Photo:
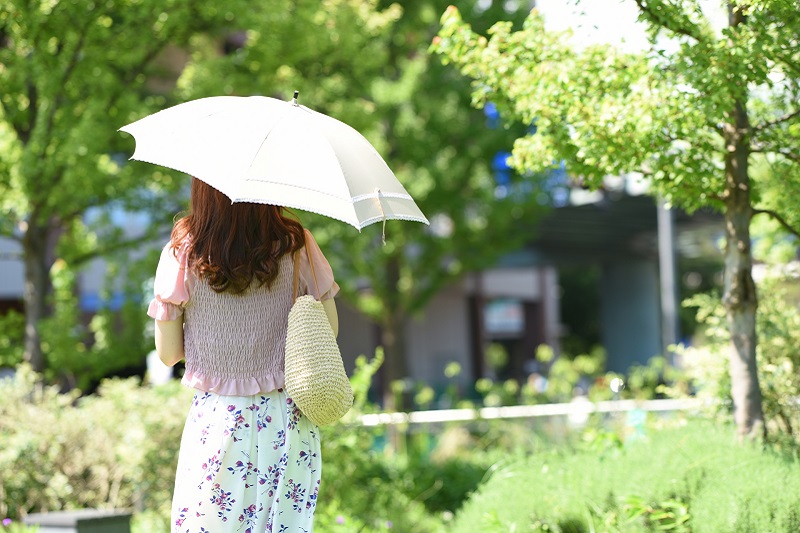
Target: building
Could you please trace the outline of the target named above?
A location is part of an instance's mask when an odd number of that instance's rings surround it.
[[[596,293],[586,300],[587,311],[600,318],[600,342],[608,354],[608,369],[623,372],[633,364],[644,363],[652,356],[663,353],[665,319],[665,293],[659,273],[658,210],[655,200],[623,185],[592,194],[575,188],[569,198],[540,222],[527,245],[505,257],[492,269],[467,275],[435,296],[422,315],[411,320],[405,333],[411,379],[425,382],[439,389],[452,380],[445,377],[445,367],[457,362],[462,370],[456,380],[467,389],[478,377],[526,379],[532,372],[545,370],[535,358],[538,345],[547,344],[558,354],[564,331],[561,309],[560,269],[568,267],[592,268],[599,272]],[[344,302],[339,302],[341,350],[347,367],[352,368],[357,355],[372,356],[380,338],[377,327]],[[690,216],[677,211],[674,222],[676,230],[675,248],[683,255],[706,253],[716,233],[722,232],[719,216],[705,212]],[[0,239],[0,311],[22,310],[23,271],[17,242]],[[92,263],[79,284],[81,305],[87,314],[97,309],[104,279],[102,262]],[[504,365],[487,359],[487,345],[502,345],[508,358]],[[147,224],[145,219],[130,217],[121,222],[129,233],[136,234],[138,224]],[[673,294],[672,313],[676,312]]]

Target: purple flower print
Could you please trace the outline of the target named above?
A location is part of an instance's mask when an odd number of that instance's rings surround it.
[[[266,485],[267,489],[263,492],[267,493],[268,497],[273,497],[285,473],[287,462],[288,464],[288,454],[283,454],[279,462],[279,463],[267,467],[267,472],[260,476],[259,475],[258,481],[261,486]]]
[[[286,443],[286,430],[280,430],[277,435],[278,438],[272,441],[273,445],[273,449],[276,450],[280,447],[284,447]]]
[[[287,422],[287,427],[289,430],[293,429],[298,428],[299,422],[302,417],[302,413],[290,397],[287,401],[287,406],[289,409],[287,411],[289,415],[289,419]]]
[[[245,489],[254,486],[250,483],[248,483],[248,478],[258,473],[258,470],[249,459],[250,459],[248,454],[242,451],[242,453],[248,461],[237,460],[235,464],[227,469],[229,471],[234,474],[241,474],[241,478],[245,483]]]
[[[205,474],[204,479],[198,486],[198,490],[201,488],[205,481],[212,481],[216,477],[220,470],[222,466],[222,462],[219,456],[221,454],[221,450],[217,450],[217,453],[211,457],[208,461],[202,464],[202,468]]]
[[[242,513],[239,517],[239,521],[242,525],[246,525],[245,533],[252,533],[253,529],[257,523],[258,513],[263,512],[263,505],[259,505],[258,511],[255,504],[252,504],[245,508]]]
[[[320,480],[317,480],[316,485],[312,494],[311,494],[306,502],[306,510],[313,512],[313,509],[315,509],[319,490],[320,486]],[[338,517],[337,518],[337,524],[338,522]]]
[[[313,465],[313,460],[317,458],[317,453],[312,450],[309,443],[307,441],[303,441],[307,448],[306,450],[301,450],[299,453],[299,457],[295,463],[299,466],[304,465],[311,470]]]
[[[204,427],[201,431],[200,443],[204,445],[207,441],[207,439],[209,434],[210,424]]]
[[[272,417],[268,413],[269,402],[269,398],[261,396],[261,406],[264,409],[260,411],[257,418],[257,431],[261,432],[260,431],[268,427],[268,424],[272,422]]]
[[[200,393],[199,392],[195,394],[193,405],[196,407],[203,403],[210,397],[210,393],[206,392]]]
[[[182,526],[182,525],[186,518],[186,514],[188,513],[189,509],[185,507],[180,509],[178,518],[175,521],[175,525],[179,527]]]
[[[261,411],[259,415],[257,423],[258,431],[267,427],[267,424],[272,421],[272,417],[268,413],[269,404],[270,398],[261,395],[260,400],[260,407],[262,407]]]
[[[302,502],[305,496],[306,489],[302,488],[302,483],[294,483],[293,479],[289,479],[287,483],[288,489],[285,495],[285,497],[293,502],[293,510],[300,512],[303,510]]]
[[[242,410],[237,411],[235,405],[229,405],[227,409],[229,415],[226,421],[227,426],[223,433],[224,436],[232,435],[234,442],[238,442],[242,440],[241,438],[236,436],[236,432],[240,427],[249,428],[250,426],[245,420],[244,416],[242,414]]]
[[[213,486],[211,499],[210,500],[212,504],[219,507],[218,515],[222,520],[224,522],[228,520],[227,515],[232,509],[232,507],[236,500],[232,498],[231,492],[226,492],[218,483]]]

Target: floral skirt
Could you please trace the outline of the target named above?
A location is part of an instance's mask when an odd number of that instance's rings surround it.
[[[172,508],[172,533],[311,533],[321,475],[321,454],[318,427],[302,415],[291,399],[282,390],[251,396],[225,396],[199,391],[195,394],[182,436]]]

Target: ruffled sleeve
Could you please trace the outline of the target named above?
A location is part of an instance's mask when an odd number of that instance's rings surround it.
[[[154,297],[148,308],[148,315],[154,319],[164,321],[175,320],[182,316],[184,306],[189,299],[189,289],[187,281],[186,254],[184,245],[178,250],[177,257],[173,252],[171,243],[168,243],[162,251],[156,273],[154,284]]]
[[[298,280],[298,291],[300,295],[311,294],[320,301],[332,298],[339,292],[339,286],[335,281],[331,267],[309,230],[305,230],[306,247],[300,250]]]

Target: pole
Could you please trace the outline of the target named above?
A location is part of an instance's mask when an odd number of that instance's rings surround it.
[[[677,266],[676,256],[674,214],[673,210],[665,204],[664,200],[659,198],[657,204],[657,216],[660,290],[661,312],[661,333],[662,349],[664,354],[668,354],[668,347],[677,343],[679,336],[678,309]]]

